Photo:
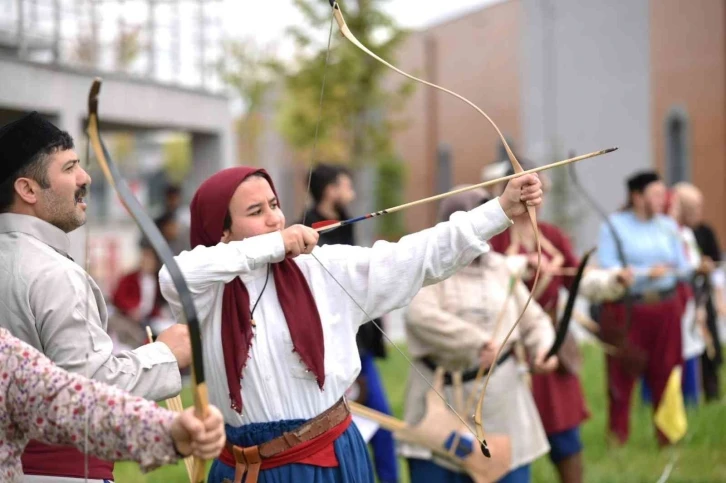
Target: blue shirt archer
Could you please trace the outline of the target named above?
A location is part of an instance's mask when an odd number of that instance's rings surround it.
[[[630,210],[612,214],[609,218],[622,242],[625,258],[628,266],[635,270],[635,279],[630,293],[641,294],[647,291],[664,291],[674,288],[678,280],[687,280],[692,274],[693,270],[686,258],[682,240],[676,222],[671,218],[664,215],[657,215],[646,222],[640,219]],[[610,228],[604,222],[600,228],[598,248],[598,263],[603,268],[617,268],[622,266]],[[657,265],[666,265],[674,270],[657,279],[650,279],[647,274],[648,270]]]

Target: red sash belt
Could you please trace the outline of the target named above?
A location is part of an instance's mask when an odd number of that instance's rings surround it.
[[[233,446],[231,450],[229,442],[225,447],[219,458],[222,463],[235,468],[235,476],[234,483],[241,483],[243,477],[247,473],[246,483],[256,483],[260,470],[274,468],[289,464],[296,463],[331,468],[339,465],[334,448],[334,441],[346,431],[352,422],[352,415],[348,414],[343,421],[316,437],[293,446],[289,449],[268,458],[264,458],[260,456],[259,446],[245,447]]]
[[[84,454],[72,446],[47,445],[31,439],[26,447],[21,459],[24,473],[30,475],[81,478],[85,478],[84,461]],[[88,478],[113,480],[113,473],[114,463],[88,455]]]

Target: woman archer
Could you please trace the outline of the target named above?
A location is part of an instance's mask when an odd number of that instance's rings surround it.
[[[191,203],[191,250],[175,257],[193,294],[201,319],[211,401],[222,410],[226,424],[228,444],[220,459],[215,461],[209,476],[209,482],[234,481],[259,482],[374,482],[366,444],[351,421],[351,416],[343,395],[361,371],[355,334],[362,323],[408,304],[421,287],[446,279],[488,249],[486,240],[510,226],[511,218],[525,212],[525,203],[536,207],[541,201],[540,181],[532,174],[511,180],[501,197],[471,211],[453,215],[450,221],[405,237],[396,243],[378,242],[369,248],[340,245],[317,247],[318,233],[298,224],[287,228],[271,178],[264,170],[236,166],[213,175],[200,186]],[[162,292],[177,317],[182,317],[178,298],[165,267],[159,272]]]

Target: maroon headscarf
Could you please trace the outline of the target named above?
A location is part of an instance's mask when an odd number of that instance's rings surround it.
[[[316,377],[318,385],[322,389],[325,381],[324,370],[324,346],[322,326],[319,314],[308,284],[296,263],[291,259],[270,265],[277,292],[278,299],[287,322],[294,348],[305,365]],[[271,178],[265,170],[247,167],[233,167],[219,172],[209,178],[199,187],[191,203],[191,229],[190,238],[192,249],[200,244],[208,247],[218,245],[223,234],[224,221],[229,211],[229,205],[233,195],[240,184],[252,174],[260,173],[267,181],[277,197]],[[241,381],[243,370],[246,364],[253,338],[250,316],[250,299],[247,289],[238,277],[225,285],[223,297],[221,335],[226,373],[232,408],[238,413],[242,413]]]

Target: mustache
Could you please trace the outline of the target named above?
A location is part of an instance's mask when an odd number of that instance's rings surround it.
[[[79,188],[76,192],[76,199],[82,198],[86,196],[88,191],[88,185],[85,184]]]

